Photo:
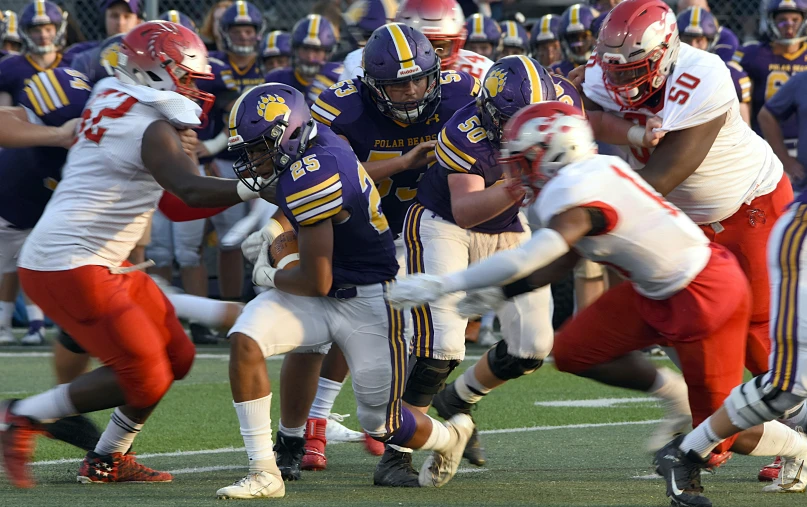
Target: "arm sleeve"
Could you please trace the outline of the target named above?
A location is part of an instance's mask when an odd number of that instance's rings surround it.
[[[159,202],[158,207],[161,212],[170,220],[176,222],[181,222],[207,218],[216,215],[229,207],[207,208],[193,208],[189,206],[177,197],[168,192],[164,192]]]

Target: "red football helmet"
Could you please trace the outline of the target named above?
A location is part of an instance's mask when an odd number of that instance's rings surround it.
[[[629,0],[619,4],[609,13],[600,30],[597,48],[597,58],[602,68],[605,87],[617,103],[622,106],[635,108],[645,102],[655,91],[663,86],[677,59],[680,46],[680,41],[675,14],[662,0]]]
[[[464,44],[466,36],[465,21],[462,10],[456,0],[406,0],[400,5],[395,21],[403,23],[423,33],[432,43],[437,54],[441,59],[441,70],[452,70],[459,56],[459,52]]]
[[[215,100],[215,96],[197,89],[193,80],[198,79],[210,80],[214,78],[208,63],[207,50],[204,44],[195,32],[179,24],[166,21],[151,21],[139,25],[128,33],[121,41],[115,75],[122,81],[131,84],[140,85],[163,91],[173,91],[199,103],[203,111],[203,121]]]
[[[574,106],[558,101],[549,101],[530,104],[518,111],[505,125],[500,152],[499,163],[505,168],[510,185],[521,185],[527,192],[527,202],[534,200],[543,186],[564,166],[592,157],[597,151],[592,130],[582,111]]]

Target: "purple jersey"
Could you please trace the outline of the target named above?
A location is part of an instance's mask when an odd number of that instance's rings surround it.
[[[550,74],[554,84],[556,100],[576,107],[584,112],[584,108],[581,96],[576,87],[567,79],[558,75],[554,75]]]
[[[728,62],[732,60],[734,53],[740,48],[740,42],[737,36],[729,28],[720,26],[718,30],[718,37],[714,47],[712,48],[712,52],[718,55],[724,62]]]
[[[343,70],[343,64],[334,62],[326,62],[321,68],[320,73],[311,80],[305,80],[291,67],[282,68],[273,70],[266,74],[265,78],[265,82],[276,82],[292,86],[304,95],[309,106],[315,102],[320,93],[329,88],[337,81],[339,76]]]
[[[804,43],[798,51],[785,55],[774,55],[771,42],[754,42],[743,45],[735,54],[733,58],[746,72],[752,83],[752,126],[757,133],[762,134],[756,119],[761,108],[777,91],[784,84],[795,74],[807,70],[807,43]],[[798,137],[798,121],[792,116],[781,123],[785,144],[790,148],[794,148]]]
[[[436,151],[438,163],[431,166],[424,176],[418,192],[418,202],[444,219],[456,223],[453,216],[448,177],[453,174],[473,174],[483,177],[486,189],[504,179],[503,171],[497,160],[498,151],[488,138],[486,131],[482,128],[476,103],[472,101],[453,115],[439,135]],[[495,234],[506,232],[522,232],[523,228],[518,217],[519,205],[514,205],[502,213],[472,228],[476,232]]]
[[[277,187],[277,201],[284,214],[296,231],[301,227],[310,226],[333,218],[343,210],[349,212],[349,218],[333,225],[333,288],[381,283],[393,279],[398,271],[392,232],[382,210],[380,197],[373,182],[347,143],[324,125],[318,124],[318,134],[301,159],[293,164],[279,176]]]
[[[726,62],[727,63],[738,99],[742,103],[751,103],[751,87],[752,89],[751,81],[748,75],[739,64],[733,61]]]
[[[246,88],[256,86],[264,83],[263,72],[257,58],[249,65],[242,68],[237,66],[229,57],[226,52],[211,52],[210,57],[218,60],[222,64],[218,68],[214,80],[214,88],[223,89],[236,89],[240,95]]]
[[[215,137],[223,130],[225,123],[224,117],[228,115],[228,108],[238,97],[246,87],[255,85],[234,78],[233,75],[237,73],[231,64],[211,56],[209,62],[214,78],[213,80],[197,80],[196,84],[199,89],[212,94],[216,97],[216,101],[208,115],[208,124],[197,133],[200,140],[205,141]],[[221,159],[234,160],[238,157],[236,153],[225,150],[214,156]],[[256,75],[260,76],[260,71],[253,65],[254,72],[244,74],[245,80],[253,81]],[[205,157],[199,161],[204,164],[214,157]],[[261,76],[258,84],[264,83]],[[227,55],[223,53],[225,60]]]
[[[52,65],[47,69],[43,68],[38,65],[27,55],[11,55],[0,61],[0,92],[6,92],[10,94],[16,106],[21,99],[21,94],[28,81],[35,73],[47,70],[66,66],[62,60],[62,56],[58,55]]]
[[[0,195],[0,216],[19,229],[31,229],[39,219],[59,180],[67,154],[67,149],[52,147],[34,147],[0,150]],[[80,117],[91,91],[91,86],[82,74],[72,69],[58,68],[33,75],[21,94],[19,104],[27,109],[29,121],[50,126],[59,126],[72,119]]]
[[[573,70],[577,67],[577,65],[567,60],[564,60],[551,64],[548,70],[552,73],[564,76],[565,77]]]
[[[85,41],[76,43],[65,49],[62,54],[64,65],[72,67],[72,63],[77,55],[96,48],[101,44],[101,41]]]
[[[370,162],[401,156],[420,143],[436,139],[441,129],[457,110],[474,100],[480,86],[477,80],[467,73],[454,71],[443,71],[441,75],[441,101],[434,115],[424,122],[407,125],[399,123],[381,113],[372,101],[364,84],[358,79],[341,82],[322,93],[312,107],[312,115],[319,121],[329,126],[335,133],[346,137],[359,160]],[[424,166],[403,171],[376,183],[382,199],[382,206],[395,236],[401,233],[406,212],[415,199],[419,182],[428,167]]]

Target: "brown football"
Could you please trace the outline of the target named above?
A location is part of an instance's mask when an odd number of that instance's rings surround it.
[[[278,265],[283,265],[282,269],[291,269],[299,264],[299,252],[297,239],[294,231],[287,231],[276,237],[270,246],[269,255],[273,267],[278,267]],[[290,255],[296,255],[296,258],[287,261],[283,264],[283,259]]]

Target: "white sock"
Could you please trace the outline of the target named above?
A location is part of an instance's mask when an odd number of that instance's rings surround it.
[[[807,453],[807,439],[800,433],[777,421],[771,421],[763,424],[763,433],[758,445],[748,454],[752,456],[781,456],[789,458],[799,458],[804,457]]]
[[[786,414],[786,418],[780,419],[781,422],[791,428],[803,428],[807,427],[807,403],[802,402],[799,406],[792,409]]]
[[[474,367],[471,367],[455,380],[455,388],[460,399],[469,403],[475,404],[481,400],[491,389],[481,384],[476,377],[474,373]]]
[[[420,449],[427,450],[434,450],[438,452],[444,452],[448,450],[453,443],[452,438],[452,434],[448,428],[443,424],[427,415],[431,419],[432,425],[432,430],[430,435],[427,440]]]
[[[490,312],[481,317],[481,321],[480,328],[486,328],[493,329],[494,321],[496,316],[495,312]]]
[[[717,436],[711,427],[711,416],[687,435],[686,435],[679,447],[684,453],[693,450],[704,459],[707,455],[724,440]]]
[[[26,416],[44,423],[48,423],[64,417],[75,415],[78,413],[71,400],[68,392],[69,384],[61,384],[43,393],[21,400],[14,404],[13,412],[18,415]]]
[[[284,436],[301,438],[305,436],[306,425],[298,427],[289,428],[283,425],[283,422],[281,421],[278,428],[279,432],[284,434]]]
[[[42,310],[35,304],[26,304],[26,310],[27,314],[29,323],[36,321],[44,321],[44,314]]]
[[[687,414],[691,412],[688,400],[688,391],[683,376],[665,367],[658,369],[657,375],[653,385],[648,392],[662,400],[662,404],[666,410]]]
[[[318,383],[318,387],[316,395],[309,412],[309,418],[318,418],[327,419],[330,414],[336,399],[341,390],[343,383],[334,381],[320,376]]]
[[[267,397],[240,403],[233,402],[239,420],[240,428],[249,459],[249,472],[271,471],[276,468],[272,437],[271,420],[270,412],[272,395],[271,392]]]
[[[0,301],[0,327],[11,327],[12,320],[15,307],[15,301]]]
[[[112,414],[108,424],[97,444],[94,452],[100,455],[108,455],[114,453],[123,453],[127,452],[136,436],[144,425],[136,423],[123,414],[120,408],[116,408]]]
[[[243,306],[238,303],[211,299],[203,297],[185,294],[168,294],[167,297],[174,307],[176,315],[182,319],[195,322],[209,327],[218,328],[224,326],[228,316],[232,312],[231,307],[235,306]]]

